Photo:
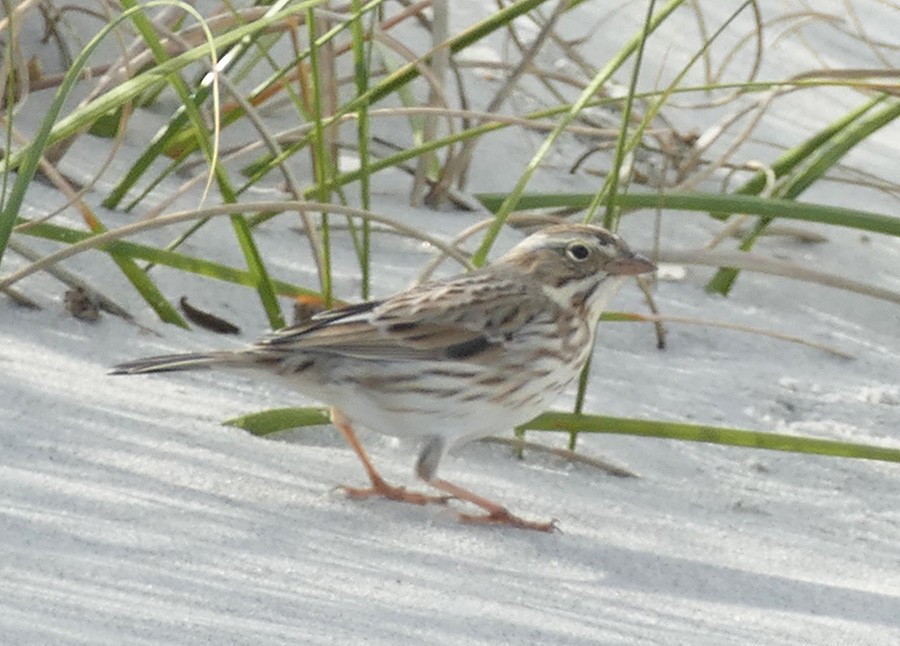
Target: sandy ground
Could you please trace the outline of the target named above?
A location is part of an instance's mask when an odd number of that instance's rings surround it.
[[[209,373],[123,378],[106,375],[111,364],[143,355],[229,345],[229,341],[200,330],[188,332],[156,322],[107,260],[76,258],[69,265],[130,308],[150,333],[110,315],[93,324],[72,319],[63,311],[61,287],[41,276],[20,285],[46,307],[32,312],[0,300],[0,641],[11,644],[288,644],[313,643],[434,644],[900,644],[900,471],[896,465],[613,436],[582,437],[579,450],[628,466],[642,477],[621,479],[534,452],[519,462],[503,447],[475,443],[452,454],[442,466],[442,476],[501,500],[522,516],[559,519],[561,533],[549,534],[459,525],[451,510],[347,499],[334,487],[365,482],[358,462],[332,427],[307,429],[264,440],[220,424],[232,416],[272,407],[312,403],[276,383]],[[849,360],[809,347],[714,328],[671,326],[668,350],[659,352],[649,327],[608,323],[602,327],[586,409],[601,413],[729,425],[900,447],[900,309],[893,303],[780,278],[747,274],[729,300],[710,296],[700,288],[709,271],[689,268],[685,280],[660,283],[657,295],[663,312],[768,327],[840,348],[854,357]],[[783,239],[765,240],[759,252],[900,291],[900,240],[809,225],[829,238],[816,246]],[[182,295],[237,322],[244,332],[232,345],[253,340],[267,325],[251,292],[160,269],[154,275],[173,301]],[[775,105],[755,144],[771,160],[769,141],[794,141],[862,99],[834,91],[834,102],[803,95]],[[510,188],[537,140],[510,133],[482,146],[472,191]],[[376,182],[374,207],[450,238],[481,215],[419,211],[406,207],[407,179],[387,173]],[[410,285],[431,250],[386,234],[375,237],[378,297]],[[285,218],[262,230],[259,242],[279,275],[302,284],[314,284],[305,244]],[[362,438],[388,479],[411,485],[414,447],[363,431]],[[803,198],[896,214],[895,198],[827,182]],[[851,155],[853,163],[893,179],[900,148],[896,125]],[[698,215],[673,214],[664,220],[665,243],[675,249],[697,246],[715,230],[715,223]],[[536,185],[588,191],[596,180],[563,173],[580,144],[569,139]],[[828,30],[809,28],[806,37],[826,48],[832,66],[873,65],[864,47],[850,48]],[[358,285],[348,236],[334,235],[338,293],[353,299]],[[219,253],[239,263],[227,225],[213,226],[197,253]],[[787,59],[800,71],[815,66],[786,40],[767,53],[772,78]],[[625,220],[621,233],[638,247],[649,244],[652,214],[638,214]],[[677,65],[679,46],[660,43],[649,55],[647,78],[666,65]],[[90,167],[98,140],[83,140],[66,160],[71,173]],[[36,185],[29,197],[28,216],[56,206],[62,198]],[[615,309],[643,311],[640,294],[630,285],[616,299]],[[898,32],[900,19],[869,21],[875,37]],[[676,113],[684,127],[706,128],[708,116]],[[484,7],[463,2],[456,21],[472,21]],[[565,438],[531,433],[530,439],[560,446]],[[111,227],[134,217],[100,211]],[[616,15],[611,24],[632,25],[637,17]],[[508,231],[495,255],[519,238]],[[148,113],[148,134],[163,119]],[[4,274],[21,264],[7,254]],[[88,198],[99,203],[103,185]],[[578,34],[575,18],[563,25]]]

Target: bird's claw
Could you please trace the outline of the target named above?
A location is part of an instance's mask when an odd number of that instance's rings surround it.
[[[551,533],[560,532],[557,519],[546,522],[532,521],[526,520],[512,514],[505,509],[501,508],[490,512],[486,514],[459,514],[458,518],[461,522],[469,524],[504,525],[518,528]]]
[[[364,499],[372,497],[382,497],[390,500],[418,505],[437,504],[445,505],[453,497],[448,495],[429,495],[422,493],[408,490],[404,487],[389,485],[383,481],[374,484],[370,487],[361,488],[342,485],[336,488],[342,491],[349,497],[355,499]]]

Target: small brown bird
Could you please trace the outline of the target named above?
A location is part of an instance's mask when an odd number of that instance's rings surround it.
[[[562,224],[545,228],[530,236],[488,267],[451,278],[425,283],[383,300],[366,302],[316,314],[309,322],[272,333],[246,349],[172,355],[137,360],[114,367],[114,375],[209,368],[254,369],[276,374],[305,395],[332,406],[332,419],[361,459],[371,481],[370,488],[344,488],[352,497],[380,496],[413,503],[446,502],[447,496],[430,496],[389,485],[378,474],[353,431],[353,421],[385,435],[418,437],[423,443],[416,466],[417,475],[440,492],[483,508],[484,514],[459,514],[463,522],[500,524],[545,531],[554,528],[553,522],[534,522],[517,517],[502,506],[436,476],[439,462],[449,447],[517,426],[537,416],[576,379],[590,354],[601,312],[629,276],[654,271],[654,264],[630,251],[618,236],[594,225]]]

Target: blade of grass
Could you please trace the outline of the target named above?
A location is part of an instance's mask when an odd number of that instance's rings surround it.
[[[332,423],[328,408],[310,407],[306,408],[290,408],[274,409],[248,414],[221,422],[225,425],[240,428],[254,435],[263,436],[290,429],[308,426],[318,426]]]
[[[311,147],[317,202],[326,203],[330,201],[330,193],[329,186],[332,173],[328,172],[333,166],[326,142],[326,131],[322,124],[323,120],[323,98],[321,84],[319,56],[319,47],[317,43],[317,20],[311,7],[306,13],[306,22],[308,31],[310,64],[309,69],[312,85],[311,105],[313,126]],[[330,231],[328,213],[324,212],[320,214],[322,251],[323,257],[322,288],[326,308],[332,308],[332,289]]]
[[[900,218],[868,211],[788,200],[747,195],[704,193],[661,193],[622,193],[614,198],[617,204],[626,209],[655,209],[660,208],[684,211],[728,213],[735,212],[778,218],[815,222],[896,236],[900,236]],[[523,194],[519,199],[519,208],[526,210],[569,207],[574,208],[587,208],[593,198],[593,194],[582,193],[558,194],[545,193],[541,194]],[[482,193],[475,196],[489,211],[496,212],[507,198],[506,193]]]
[[[185,328],[189,327],[176,309],[163,295],[149,275],[130,258],[111,251],[110,256],[142,298],[146,301],[162,320]],[[80,197],[68,180],[50,163],[42,156],[39,162],[41,171],[52,183],[81,214],[83,220],[94,235],[106,233],[109,229],[100,221],[95,212]]]
[[[15,167],[18,171],[10,198],[0,213],[0,260],[30,180],[33,176],[42,152],[50,145],[77,132],[98,117],[159,82],[161,77],[175,73],[186,65],[209,55],[209,46],[205,45],[158,64],[154,74],[144,75],[118,86],[104,96],[53,124],[86,62],[98,45],[120,22],[140,14],[144,9],[161,3],[149,2],[143,5],[130,7],[107,25],[83,48],[63,80],[31,144],[9,156],[6,161],[6,169]],[[252,272],[259,276],[266,277],[245,223],[236,223],[235,227],[238,238]],[[280,314],[271,286],[262,277],[257,287],[274,328],[279,324]],[[229,32],[220,42],[226,42],[237,37],[235,32]],[[241,33],[251,30],[237,29]],[[134,275],[132,280],[140,280]],[[219,174],[220,181],[224,178]]]
[[[532,431],[542,431],[588,433],[604,433],[696,442],[804,454],[895,462],[900,462],[900,448],[895,448],[793,435],[753,431],[735,428],[650,420],[551,411],[520,427]],[[262,436],[293,428],[329,424],[331,420],[327,408],[307,407],[274,409],[250,414],[227,420],[224,424],[240,428],[258,436]]]
[[[30,145],[25,148],[9,200],[4,205],[0,217],[0,261],[5,250],[25,194],[46,149],[53,129],[53,124],[93,51],[118,22],[137,15],[140,11],[129,7],[118,19],[99,32],[82,50],[71,65],[51,103]],[[150,278],[130,259],[111,253],[113,260],[144,299],[157,313],[161,320],[184,327],[188,327],[177,311],[165,298]],[[105,227],[95,217],[87,218],[88,226],[96,233],[105,232]]]
[[[15,45],[15,39],[8,36],[5,40],[5,57],[7,65],[7,77],[4,84],[5,92],[4,100],[5,118],[4,132],[5,136],[3,151],[12,151],[14,139],[14,121],[16,98],[16,82],[13,62],[16,56]],[[0,213],[0,264],[2,264],[2,257],[8,243],[12,228],[12,217],[7,214],[5,207],[10,188],[9,184],[11,173],[3,172],[0,181],[0,208],[4,209]],[[4,0],[4,5],[8,19],[8,24],[10,35],[16,27],[15,21],[18,19],[14,12],[11,0]],[[10,223],[5,221],[10,217]]]
[[[649,0],[643,26],[643,30],[638,39],[629,87],[623,106],[620,126],[616,143],[613,165],[607,177],[608,184],[604,185],[607,194],[614,196],[618,194],[618,187],[626,154],[626,146],[634,101],[646,41],[652,30],[651,25],[655,4],[655,0]],[[615,205],[615,199],[606,200],[606,210],[602,222],[604,227],[609,230],[615,232],[618,227],[620,216],[620,211]],[[585,373],[580,381],[585,385],[590,367],[589,362],[584,369]],[[587,220],[592,219],[594,208],[588,208]],[[599,204],[603,191],[597,195],[595,204]],[[580,407],[576,406],[575,413],[581,413]]]
[[[665,89],[653,96],[647,98],[650,103],[646,109],[640,123],[634,129],[634,133],[626,140],[630,121],[623,118],[616,146],[616,156],[615,161],[603,184],[588,208],[583,221],[589,223],[593,221],[596,212],[602,204],[606,204],[606,213],[603,220],[603,226],[613,231],[617,229],[620,207],[616,206],[615,201],[607,199],[607,195],[616,195],[622,163],[625,155],[634,152],[641,142],[646,132],[671,96],[676,93],[680,84],[688,73],[732,23],[747,7],[753,5],[753,0],[747,0],[734,10],[710,37],[703,42],[702,46],[682,68]],[[632,78],[632,84],[626,97],[625,113],[630,113],[633,101],[636,97],[637,65]]]
[[[544,119],[557,116],[569,111],[569,104],[532,112],[518,119],[500,118],[494,122],[484,115],[473,113],[475,117],[484,121],[479,125],[415,146],[410,147],[388,156],[371,162],[368,171],[368,175],[397,166],[424,153],[442,148],[516,125],[521,126],[523,121]],[[242,170],[251,179],[239,189],[238,194],[253,186],[254,179],[263,175],[266,171],[266,162],[262,160],[249,164]],[[781,82],[760,82],[723,85],[718,87],[741,89],[746,91],[765,90],[785,83]],[[335,186],[342,186],[359,180],[362,172],[358,169],[338,175],[335,179]],[[671,94],[683,94],[709,91],[708,87],[690,87],[672,88]],[[587,105],[591,107],[599,107],[620,102],[618,98],[603,98],[590,101]],[[652,99],[660,96],[664,92],[655,91],[636,94],[636,98]],[[796,82],[797,86],[812,88],[831,84],[818,81],[812,82]],[[263,214],[252,221],[253,227],[269,218],[269,215]],[[371,114],[384,115],[393,110],[370,110]],[[316,188],[312,187],[305,191],[305,196],[312,196]],[[522,199],[528,201],[532,199],[533,195],[525,193]],[[335,118],[346,120],[348,115],[345,114]],[[288,154],[280,154],[278,159],[286,159]],[[526,202],[520,202],[516,207],[523,208]],[[495,196],[500,194],[485,194]]]
[[[352,0],[351,6],[356,15],[351,27],[355,85],[358,96],[364,95],[369,89],[369,70],[371,62],[371,48],[365,49],[366,38],[362,23],[361,0]],[[359,161],[361,207],[365,210],[369,210],[371,202],[370,189],[369,148],[368,148],[370,133],[369,127],[368,104],[361,104],[357,112],[357,138]],[[370,263],[371,225],[366,219],[362,224],[362,239],[359,254],[361,270],[361,299],[369,300],[371,261]]]
[[[570,413],[550,411],[521,427],[533,431],[554,431],[588,433],[605,433],[679,440],[787,452],[895,462],[900,462],[900,448],[894,448],[792,435],[753,431],[733,428],[651,420],[594,415],[575,415]]]
[[[605,200],[606,212],[603,219],[603,226],[613,231],[617,230],[621,213],[621,207],[615,206],[619,183],[626,154],[633,154],[641,142],[646,131],[674,91],[697,61],[707,52],[711,46],[732,22],[751,4],[753,0],[747,0],[736,8],[730,15],[709,38],[705,38],[701,48],[683,67],[661,95],[651,103],[629,139],[628,135],[632,109],[646,36],[642,40],[637,52],[629,90],[627,94],[616,145],[614,163],[603,184],[587,209],[583,221],[589,223],[593,221],[596,212]],[[581,413],[591,368],[591,361],[587,360],[579,379],[573,413]],[[650,3],[645,21],[645,34],[652,14],[653,3]],[[569,448],[574,451],[578,434],[572,433],[569,440]],[[648,301],[652,304],[652,299],[648,296]],[[658,342],[662,346],[662,336]],[[613,199],[604,199],[610,195]],[[659,333],[663,334],[661,327]]]
[[[308,48],[289,61],[249,93],[248,100],[253,106],[259,106],[282,91],[289,91],[289,82],[285,80],[310,56]],[[197,146],[192,126],[183,119],[176,128],[166,135],[166,141],[160,152],[173,157],[185,156],[196,150]],[[221,115],[221,123],[223,128],[240,121],[245,115],[244,109],[239,105],[229,105]],[[350,24],[356,14],[352,13],[345,20],[323,34],[315,41],[316,46],[321,47],[330,41]],[[384,0],[371,0],[358,13],[362,15],[383,4]],[[313,0],[312,2],[300,3],[293,9],[294,13],[305,12],[310,5],[320,4],[321,0]],[[267,22],[262,29],[255,30],[252,35],[254,42],[264,33],[264,29],[273,24]],[[282,13],[273,13],[271,9],[264,18],[276,15],[282,20],[287,18],[289,14]],[[139,174],[145,169],[141,167],[132,169]],[[269,157],[282,158],[280,154]],[[296,19],[291,19],[290,23],[297,23]],[[144,163],[147,165],[155,156]]]
[[[214,159],[218,156],[210,156],[211,146],[207,129],[199,115],[199,108],[213,92],[215,75],[210,77],[212,82],[204,82],[191,94],[179,79],[173,81],[173,86],[181,99],[182,105],[169,120],[165,127],[153,139],[137,160],[105,199],[103,203],[107,208],[116,208],[127,193],[160,155],[168,155],[176,161],[154,179],[152,183],[156,184],[176,169],[181,161],[199,148],[205,153],[208,159]],[[222,75],[247,52],[257,36],[264,34],[272,16],[280,15],[276,6],[268,10],[266,14],[249,24],[261,26],[234,43],[224,40],[228,45],[232,45],[227,57],[227,65],[218,66],[216,72]],[[157,67],[144,75],[166,68],[168,63],[181,57],[169,57],[148,20],[144,17],[137,23],[142,36],[157,60]],[[227,114],[220,118],[217,102],[213,107],[220,126],[233,122],[240,114]],[[207,33],[209,46],[215,51],[219,41]],[[122,0],[133,5],[136,0]],[[302,7],[307,7],[311,3],[303,3]]]
[[[602,222],[604,227],[611,231],[617,231],[622,208],[615,206],[615,196],[619,194],[619,185],[626,156],[641,140],[645,129],[654,117],[655,110],[646,115],[631,138],[628,137],[631,122],[632,112],[646,41],[652,31],[651,26],[656,0],[651,0],[648,4],[642,31],[636,50],[629,88],[625,97],[612,167],[599,191],[595,195],[584,217],[584,222],[591,222],[604,197],[608,195],[613,197],[606,200],[606,209]],[[579,378],[573,413],[578,414],[582,413],[592,365],[590,357],[582,368]],[[574,432],[569,434],[569,449],[575,451],[578,434]],[[681,72],[670,87],[676,85],[692,65],[693,59]],[[665,93],[656,103],[656,110],[660,109],[669,93]]]
[[[778,276],[853,292],[895,303],[900,305],[900,292],[861,281],[853,280],[840,273],[829,273],[814,269],[809,264],[803,265],[756,254],[752,252],[696,250],[685,251],[665,249],[658,249],[658,260],[665,263],[686,264],[714,267],[733,267],[747,271]]]
[[[160,319],[164,322],[176,325],[183,328],[189,328],[188,324],[180,315],[177,310],[165,297],[156,285],[150,278],[131,258],[118,253],[114,250],[109,251],[110,256],[144,300],[148,303]],[[105,232],[105,227],[94,230],[99,233]]]
[[[209,57],[209,42],[203,45],[190,49],[119,85],[89,103],[74,110],[54,124],[50,118],[51,131],[41,138],[36,137],[29,146],[12,153],[3,167],[10,169],[20,167],[36,146],[41,150],[77,133],[103,115],[116,109],[123,104],[162,82],[166,75],[176,72],[193,63]],[[302,10],[304,2],[266,17],[239,26],[213,39],[210,44],[218,49],[229,46]],[[81,51],[60,85],[57,96],[68,95],[71,85],[80,80],[80,69],[99,44],[117,25],[138,9],[125,11],[104,27]],[[47,115],[58,115],[59,109],[52,110],[55,105],[55,98]],[[165,2],[150,2],[140,5],[149,8]]]

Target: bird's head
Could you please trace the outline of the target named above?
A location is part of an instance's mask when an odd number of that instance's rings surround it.
[[[526,238],[497,261],[515,268],[529,275],[540,284],[546,295],[562,307],[586,307],[591,314],[597,317],[628,276],[650,272],[656,269],[653,263],[630,250],[618,236],[600,227],[584,224],[567,223],[544,228]]]

